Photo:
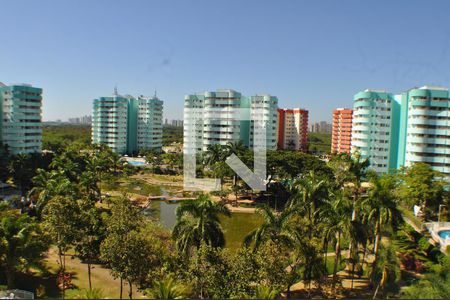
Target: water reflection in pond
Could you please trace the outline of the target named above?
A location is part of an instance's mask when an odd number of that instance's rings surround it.
[[[262,223],[262,219],[258,214],[242,213],[232,213],[230,218],[226,217],[221,217],[220,220],[225,234],[226,246],[227,248],[236,249],[240,247],[246,235]],[[164,201],[152,201],[150,208],[144,211],[145,214],[159,221],[166,229],[172,230],[176,222],[176,209],[179,205],[178,203],[172,204],[167,203]]]

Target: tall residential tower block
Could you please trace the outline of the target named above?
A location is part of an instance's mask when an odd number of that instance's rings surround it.
[[[338,108],[333,111],[332,134],[332,138],[331,153],[351,153],[351,140],[352,126],[353,110],[344,108]]]
[[[229,142],[234,143],[240,141],[246,146],[250,148],[254,147],[254,141],[263,138],[267,149],[276,149],[277,118],[278,98],[273,96],[264,94],[247,97],[236,91],[229,89],[218,90],[190,95],[185,96],[184,107],[184,153],[192,153],[207,150],[208,146],[216,144],[225,145]],[[266,129],[266,133],[265,137],[258,137],[254,124],[252,120],[244,120],[233,114],[236,109],[248,109],[249,115],[254,117],[258,120],[262,120]],[[259,111],[263,113],[260,115],[256,115]],[[220,110],[220,116],[216,115]]]
[[[129,95],[121,96],[116,91],[112,97],[101,97],[93,101],[92,130],[92,140],[94,144],[104,144],[108,146],[115,152],[119,154],[134,154],[141,150],[146,150],[153,149],[159,151],[162,146],[162,115],[163,103],[157,96],[149,97],[139,96],[137,99]]]
[[[414,88],[395,97],[399,103],[401,108],[400,112],[398,134],[399,139],[398,150],[397,167],[404,166],[409,166],[415,162],[425,162],[432,166],[433,169],[442,173],[450,178],[450,94],[447,88],[432,86],[424,86],[420,88]]]
[[[285,149],[290,150],[299,150],[305,152],[307,151],[308,117],[308,110],[297,108],[292,109],[278,109],[278,149],[283,150]]]
[[[433,169],[442,173],[450,178],[450,94],[447,88],[430,86],[424,86],[420,88],[414,88],[398,95],[380,91],[367,90],[354,95],[354,106],[352,136],[352,151],[359,150],[363,157],[369,157],[372,167],[378,172],[382,173],[418,162],[428,163]]]
[[[9,151],[12,155],[23,153],[37,153],[41,152],[42,144],[42,89],[26,84],[14,85],[6,86],[0,82],[0,142],[7,145]]]

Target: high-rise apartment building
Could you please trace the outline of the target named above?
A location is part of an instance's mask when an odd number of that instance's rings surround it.
[[[41,152],[42,144],[42,89],[26,84],[13,85],[7,86],[0,82],[0,141],[8,146],[10,153],[14,155],[21,153],[32,153]]]
[[[155,96],[151,97],[147,97],[141,96],[137,98],[138,103],[137,138],[137,146],[138,150],[143,149],[161,149],[162,145],[162,122],[163,106],[163,102]]]
[[[171,123],[172,126],[181,127],[183,126],[183,120],[172,120]]]
[[[450,94],[447,88],[431,86],[424,86],[420,88],[414,88],[397,96],[401,106],[400,116],[398,155],[397,167],[403,166],[409,166],[416,162],[424,162],[430,164],[434,170],[441,172],[450,178]]]
[[[253,148],[254,142],[260,140],[259,145],[265,145],[266,149],[273,150],[277,149],[277,122],[278,98],[270,95],[265,94],[263,95],[257,95],[248,97],[248,101],[250,102],[250,111],[251,115],[254,120],[263,121],[264,126],[266,131],[265,136],[259,136],[257,131],[255,130],[254,121],[251,119],[250,124],[248,144],[250,148]],[[264,143],[261,141],[265,139]]]
[[[248,147],[253,147],[254,139],[265,138],[267,149],[276,149],[276,121],[278,102],[276,97],[268,95],[259,95],[248,97],[242,96],[241,93],[232,90],[226,89],[189,95],[185,96],[184,117],[184,153],[192,153],[196,151],[206,151],[209,145],[219,144],[225,145],[229,142],[235,143],[241,141]],[[241,108],[246,109],[259,120],[263,120],[266,128],[266,137],[258,137],[255,133],[253,121],[249,120],[242,120],[235,115],[233,111]],[[264,111],[261,116],[256,116],[257,109]],[[219,120],[217,114],[218,109],[221,115]]]
[[[332,124],[329,123],[325,121],[319,121],[321,122],[316,122],[310,125],[310,132],[315,133],[328,133],[328,134],[332,132]]]
[[[163,102],[155,96],[151,98],[142,96],[135,98],[129,95],[121,96],[115,91],[114,95],[110,97],[101,97],[94,100],[93,105],[92,128],[92,142],[98,144],[105,144],[118,154],[134,154],[141,150],[151,149],[160,150],[162,145],[162,112]]]
[[[338,108],[333,111],[332,136],[331,153],[351,153],[351,140],[352,126],[353,110],[346,108]]]
[[[369,158],[371,166],[377,173],[385,173],[396,166],[396,158],[397,154],[396,150],[398,142],[398,136],[391,129],[398,125],[398,105],[392,94],[379,90],[367,90],[358,93],[354,97],[353,118],[351,148],[351,152],[359,151],[362,158]]]
[[[307,151],[308,117],[308,111],[304,109],[296,108],[292,109],[278,109],[278,149],[294,150]]]
[[[128,106],[131,105],[131,99],[116,94],[110,97],[101,97],[94,100],[93,104],[92,127],[92,142],[95,144],[104,144],[111,148],[115,152],[121,154],[128,153],[127,141],[128,133]]]
[[[83,125],[90,125],[92,122],[92,118],[93,117],[85,115],[87,116],[78,117],[74,118],[68,118],[68,123],[72,124]]]
[[[446,176],[450,178],[450,96],[448,88],[426,86],[419,88],[413,88],[399,95],[395,95],[385,92],[367,90],[359,93],[355,97],[352,134],[352,151],[359,150],[363,156],[370,159],[371,165],[377,172],[382,173],[418,162],[428,163],[435,170],[441,172]]]

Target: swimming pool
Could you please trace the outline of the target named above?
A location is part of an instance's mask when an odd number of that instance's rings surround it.
[[[443,230],[438,232],[439,237],[443,239],[444,240],[448,238],[450,238],[450,230]]]
[[[141,161],[133,160],[128,160],[127,162],[132,165],[135,166],[141,166],[145,165],[145,162]]]

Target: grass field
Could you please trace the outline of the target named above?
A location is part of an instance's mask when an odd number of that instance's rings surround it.
[[[329,153],[330,153],[331,147],[331,134],[325,133],[314,133],[308,132],[308,145],[309,151],[314,152],[319,152],[324,154]]]
[[[72,274],[72,282],[76,288],[66,290],[66,298],[70,299],[79,298],[82,293],[89,288],[87,270],[87,265],[83,263],[77,258],[73,256],[73,253],[69,253],[66,257],[66,269],[68,273]],[[102,266],[95,263],[91,271],[92,285],[93,288],[101,289],[103,296],[108,298],[117,299],[119,298],[120,290],[120,280],[114,278],[110,275],[110,271]],[[45,263],[46,267],[54,274],[56,274],[59,267],[57,262],[58,260],[56,248],[52,247],[49,251]],[[128,285],[124,284],[123,289],[123,295],[126,299],[128,295]],[[143,296],[141,293],[134,291],[134,298],[140,298]],[[48,291],[49,296],[55,296],[55,291]]]

